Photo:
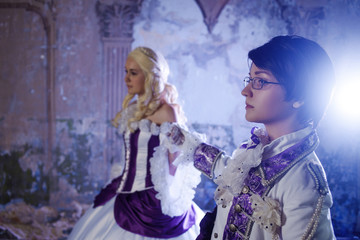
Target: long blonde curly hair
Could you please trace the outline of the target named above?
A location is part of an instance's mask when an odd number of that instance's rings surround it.
[[[136,103],[136,108],[134,116],[128,120],[128,128],[132,131],[130,124],[150,116],[156,112],[162,103],[161,101],[164,101],[169,104],[177,104],[179,110],[177,114],[179,122],[185,123],[186,119],[181,107],[177,102],[178,94],[176,87],[173,85],[166,82],[169,74],[169,66],[162,54],[146,47],[138,47],[129,53],[128,58],[132,59],[137,63],[144,74],[145,78],[144,88],[145,90],[144,94],[138,96]],[[112,123],[117,129],[122,113],[122,111],[127,108],[135,96],[135,94],[127,94],[124,99],[122,105],[122,110],[118,112],[112,122]]]

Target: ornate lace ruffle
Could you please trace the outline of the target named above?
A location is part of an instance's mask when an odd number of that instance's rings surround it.
[[[161,201],[162,212],[170,216],[177,216],[183,214],[190,207],[196,191],[194,190],[201,180],[199,171],[189,162],[181,162],[177,167],[175,175],[173,176],[169,174],[168,148],[163,145],[159,145],[155,150],[154,156],[150,159],[151,165],[152,180],[154,184],[154,188],[159,193],[155,196]]]
[[[256,167],[260,165],[264,148],[263,147],[270,142],[269,141],[266,132],[262,129],[257,128],[253,128],[251,131],[252,135],[248,141],[239,148],[234,151],[230,161],[228,161],[228,164],[220,176],[213,180],[218,186],[214,197],[218,205],[226,206],[231,203],[234,197],[239,195],[242,190],[244,185],[244,181],[247,176],[251,168]],[[255,146],[260,145],[257,147]]]
[[[281,217],[281,207],[279,202],[271,198],[264,196],[263,198],[256,194],[250,196],[251,206],[253,210],[252,218],[260,227],[269,232],[273,235],[273,239],[279,239],[277,232],[276,232],[278,228],[282,226]]]

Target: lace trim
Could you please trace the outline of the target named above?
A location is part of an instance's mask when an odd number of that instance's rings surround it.
[[[143,132],[149,132],[153,135],[158,135],[161,133],[168,133],[170,130],[172,125],[177,123],[163,122],[160,126],[153,122],[147,119],[143,119],[141,120],[136,122],[132,122],[130,125],[131,128],[135,130],[139,129]],[[135,104],[130,106],[124,110],[120,119],[119,122],[118,132],[121,134],[128,130],[128,119],[132,117],[134,113],[136,108]]]
[[[217,204],[218,205],[226,206],[232,202],[233,198],[241,193],[244,186],[244,182],[251,168],[259,166],[261,162],[264,147],[269,141],[266,132],[262,129],[257,128],[253,128],[251,131],[252,135],[246,144],[243,144],[240,149],[236,149],[233,154],[229,163],[221,175],[217,177],[214,181],[218,186],[214,197]],[[259,145],[259,147],[255,146]]]
[[[282,209],[279,202],[271,198],[264,196],[263,198],[256,194],[253,194],[250,198],[252,208],[254,212],[250,218],[258,224],[263,229],[271,233],[272,235],[272,239],[280,239],[278,233],[277,235],[277,230],[283,225],[281,221],[281,217]]]
[[[167,144],[160,144],[160,146],[156,147],[153,158],[150,159],[151,167],[152,181],[154,184],[154,189],[159,193],[155,196],[161,201],[161,207],[163,213],[172,217],[181,215],[190,208],[193,199],[196,191],[194,190],[201,180],[199,171],[194,168],[193,164],[187,162],[183,162],[177,166],[176,172],[174,176],[169,175],[168,151]]]
[[[176,166],[180,164],[185,162],[193,164],[195,151],[200,144],[206,142],[206,137],[204,134],[200,134],[196,132],[191,132],[186,129],[182,128],[180,128],[181,131],[185,138],[185,139],[182,145],[176,146],[176,150],[181,151],[181,153],[173,163]]]

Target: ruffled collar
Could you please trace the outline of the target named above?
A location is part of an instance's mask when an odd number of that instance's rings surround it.
[[[244,182],[251,168],[257,167],[261,164],[263,149],[264,151],[264,146],[270,142],[267,134],[265,130],[258,128],[254,127],[251,131],[251,136],[247,142],[241,145],[239,149],[237,149],[233,152],[232,159],[227,166],[223,171],[221,175],[217,177],[214,181],[218,186],[217,190],[214,197],[217,204],[225,206],[229,204],[232,200],[234,196],[238,196],[242,190]]]
[[[256,146],[260,144],[262,145],[266,145],[270,143],[270,141],[267,133],[264,129],[256,127],[253,127],[251,130],[251,136],[249,140],[245,143],[241,145],[241,148],[252,149],[256,148]]]
[[[170,132],[171,127],[173,123],[167,122],[163,122],[162,124],[158,125],[155,123],[147,119],[143,119],[141,120],[136,122],[132,122],[130,125],[133,130],[137,130],[138,129],[143,132],[149,132],[153,135],[158,135],[161,133],[165,133]]]
[[[131,122],[130,127],[134,130],[140,129],[140,131],[144,132],[148,132],[152,134],[153,135],[158,135],[161,133],[166,133],[170,131],[171,127],[174,123],[167,122],[163,122],[163,123],[159,125],[153,122],[148,119],[142,119],[139,121]],[[128,127],[128,121],[132,116],[133,118],[136,109],[136,105],[132,104],[124,110],[120,119],[119,122],[118,133],[122,134],[127,131],[131,131]]]
[[[263,146],[263,151],[262,155],[263,159],[267,159],[279,153],[284,151],[297,143],[302,139],[309,135],[310,135],[313,130],[312,126],[308,126],[298,131],[285,135],[282,136],[274,140]]]

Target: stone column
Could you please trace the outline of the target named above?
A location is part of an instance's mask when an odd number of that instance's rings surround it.
[[[122,102],[127,93],[126,86],[124,80],[124,68],[127,56],[131,49],[131,44],[133,40],[133,26],[135,18],[139,13],[140,11],[142,0],[99,0],[96,4],[96,10],[99,21],[103,47],[103,81],[106,109],[106,119],[107,123],[105,141],[104,159],[106,164],[111,163],[114,161],[119,161],[120,154],[120,147],[115,130],[111,125],[111,121],[115,116],[117,112],[121,109]]]

